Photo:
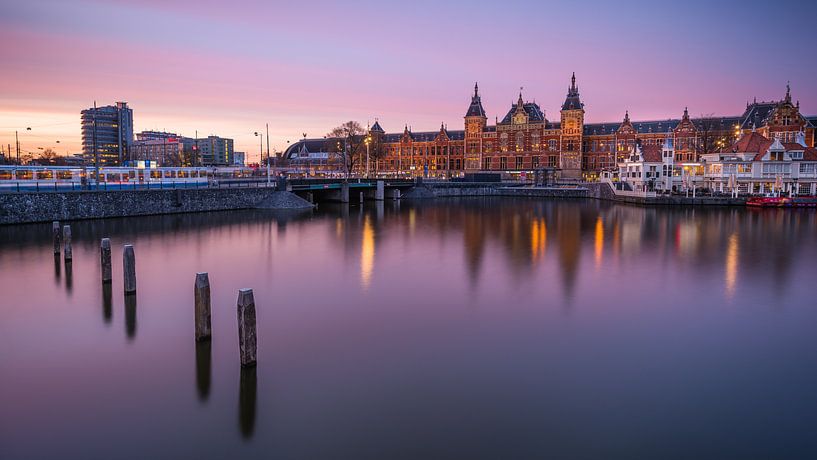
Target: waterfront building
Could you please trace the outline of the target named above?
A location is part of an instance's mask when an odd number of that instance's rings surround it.
[[[220,166],[243,165],[244,160],[242,155],[240,162],[236,163],[236,154],[233,150],[233,140],[216,136],[198,139],[182,136],[175,133],[152,131],[144,131],[137,134],[137,140],[133,143],[134,160],[151,160],[162,166]]]
[[[232,164],[236,166],[244,166],[246,161],[246,154],[247,153],[243,152],[234,151],[233,154],[233,162]]]
[[[772,193],[786,195],[817,195],[817,149],[807,145],[806,134],[802,131],[795,133],[793,138],[787,136],[788,131],[766,130],[774,136],[771,140],[756,129],[745,134],[731,146],[712,154],[702,155],[703,185],[713,191],[730,192],[735,189],[742,194],[750,193],[759,194]]]
[[[788,85],[784,98],[778,101],[748,103],[742,115],[692,118],[685,107],[680,118],[649,121],[634,121],[626,111],[621,122],[586,123],[586,108],[573,74],[557,120],[550,121],[538,103],[525,100],[521,91],[501,120],[497,117],[494,124],[490,125],[476,84],[464,117],[464,130],[451,130],[442,123],[438,131],[415,132],[406,124],[402,132],[386,133],[377,122],[369,132],[378,148],[372,161],[377,174],[436,177],[459,176],[466,172],[485,171],[498,171],[513,175],[546,167],[557,168],[562,178],[595,180],[602,171],[617,171],[618,165],[632,155],[638,141],[644,150],[655,151],[653,146],[662,147],[668,132],[672,132],[673,164],[696,163],[704,155],[730,145],[742,135],[755,130],[764,136],[779,135],[784,143],[791,141],[798,132],[803,132],[807,146],[814,146],[817,117],[805,117],[800,112],[799,102],[794,103]],[[340,168],[337,156],[339,139],[316,138],[299,140],[286,150],[284,157],[301,167],[315,170]],[[356,172],[361,173],[363,162],[358,160]]]
[[[674,162],[675,156],[673,131],[669,130],[665,135],[664,143],[660,146],[653,143],[644,145],[639,139],[636,143],[633,152],[618,164],[618,177],[620,181],[629,185],[631,189],[639,191],[672,191],[677,184],[683,170],[683,165],[676,166]]]
[[[118,102],[114,105],[86,109],[81,112],[81,129],[83,154],[92,165],[95,160],[95,154],[99,155],[100,163],[106,165],[117,165],[131,158],[131,149],[133,142],[133,114],[126,102]]]
[[[215,166],[224,166],[233,164],[234,150],[233,146],[234,144],[233,139],[226,138],[222,138],[218,136],[211,135],[206,138],[197,139],[197,154],[199,157],[202,165]]]

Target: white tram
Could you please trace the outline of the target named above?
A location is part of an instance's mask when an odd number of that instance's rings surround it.
[[[5,165],[0,167],[0,192],[17,191],[56,191],[94,189],[105,189],[109,190],[126,189],[204,187],[217,183],[221,179],[238,179],[253,176],[254,170],[250,168],[236,167],[169,167],[149,168],[127,167],[99,167],[99,180],[95,180],[95,167],[55,166],[29,166]]]

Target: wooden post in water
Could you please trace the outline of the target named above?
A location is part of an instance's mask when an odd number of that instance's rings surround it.
[[[112,272],[111,249],[110,238],[103,238],[101,241],[100,252],[100,256],[102,279],[102,283],[112,283]]]
[[[252,289],[247,288],[239,290],[237,304],[238,329],[239,341],[240,360],[242,366],[255,366],[257,357],[256,312],[253,293]]]
[[[63,228],[64,253],[64,261],[71,261],[72,259],[71,233],[71,229],[70,225],[65,225]]]
[[[123,258],[123,266],[124,288],[125,294],[136,293],[136,280],[135,261],[135,257],[133,245],[129,244],[124,245]]]
[[[54,254],[59,254],[61,251],[61,232],[60,225],[59,221],[52,221],[52,228],[53,244]]]
[[[211,305],[209,277],[207,272],[201,272],[196,274],[194,286],[195,310],[195,341],[209,340],[211,337]]]

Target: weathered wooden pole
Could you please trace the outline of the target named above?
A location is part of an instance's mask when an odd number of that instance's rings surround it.
[[[256,321],[256,312],[253,293],[252,289],[247,288],[239,290],[237,304],[237,310],[240,360],[242,366],[256,366],[257,350]]]
[[[63,228],[64,253],[64,258],[67,262],[72,260],[71,231],[70,225],[65,225]]]
[[[52,221],[52,228],[53,246],[54,254],[59,254],[61,251],[61,230],[59,221]]]
[[[201,272],[196,274],[194,286],[195,310],[195,341],[209,340],[211,337],[211,302],[209,277],[207,272]]]
[[[111,249],[111,244],[109,238],[104,238],[101,240],[100,251],[100,256],[102,279],[102,283],[112,283],[112,272]]]
[[[136,280],[135,261],[135,257],[133,245],[129,244],[124,245],[123,258],[124,293],[136,293]]]

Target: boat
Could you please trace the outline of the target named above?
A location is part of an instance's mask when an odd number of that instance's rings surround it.
[[[758,207],[817,207],[817,196],[808,196],[786,197],[768,195],[766,196],[749,198],[746,203],[747,206]]]

